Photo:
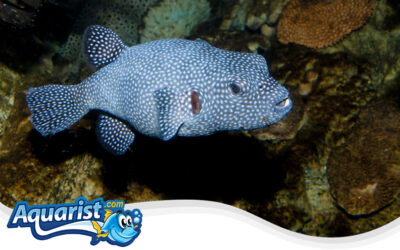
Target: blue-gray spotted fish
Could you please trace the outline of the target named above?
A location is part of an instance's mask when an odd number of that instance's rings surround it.
[[[130,47],[125,46],[119,37],[109,29],[97,25],[88,27],[85,33],[83,42],[85,59],[89,65],[100,69],[78,85],[48,85],[28,90],[26,98],[30,112],[32,125],[44,136],[55,134],[71,126],[91,110],[99,110],[100,114],[96,123],[96,132],[99,140],[105,148],[115,155],[124,154],[134,140],[134,131],[164,140],[168,140],[175,136],[195,136],[208,135],[218,131],[255,129],[277,123],[289,112],[292,106],[288,91],[270,75],[266,61],[261,55],[236,52],[219,49],[200,39],[194,41],[179,39],[158,40]]]

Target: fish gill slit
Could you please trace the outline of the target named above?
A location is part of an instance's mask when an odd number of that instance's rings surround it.
[[[199,113],[201,110],[201,104],[199,96],[199,93],[195,91],[192,91],[191,96],[191,101],[192,113],[195,115],[199,114]]]

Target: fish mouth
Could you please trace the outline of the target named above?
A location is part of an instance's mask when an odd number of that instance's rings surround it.
[[[292,101],[289,96],[284,97],[286,98],[281,99],[275,104],[274,109],[275,113],[279,116],[280,114],[282,117],[286,115],[291,109],[293,104]]]
[[[277,123],[287,115],[291,109],[293,104],[292,101],[289,96],[279,100],[272,108],[272,112],[270,112],[266,115],[263,117],[262,122],[267,125],[269,125]]]
[[[116,230],[112,230],[111,232],[111,236],[117,241],[122,242],[126,242],[130,240],[136,235],[136,231],[132,228],[128,234],[126,234],[122,233],[123,231],[121,233]],[[118,239],[116,238],[119,237]]]
[[[285,99],[277,103],[275,106],[277,109],[283,109],[289,106],[290,106],[291,102],[290,98],[288,97],[285,98]]]

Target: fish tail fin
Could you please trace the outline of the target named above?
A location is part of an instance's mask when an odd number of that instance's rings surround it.
[[[36,130],[44,136],[54,134],[63,130],[64,130],[72,125],[76,122],[90,110],[84,101],[85,91],[77,87],[78,85],[71,86],[55,85],[47,85],[41,87],[29,89],[26,96],[27,105],[32,115],[31,121]]]
[[[95,221],[91,221],[95,230],[97,231],[97,238],[103,237],[107,237],[108,233],[109,232],[103,233],[102,232],[100,225]]]

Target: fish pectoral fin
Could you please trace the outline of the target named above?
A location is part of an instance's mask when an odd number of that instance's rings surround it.
[[[99,141],[106,150],[115,155],[121,155],[125,153],[129,148],[132,143],[133,143],[135,136],[133,132],[130,127],[120,120],[112,116],[105,114],[101,114],[98,118],[96,125],[96,134]]]
[[[179,129],[184,122],[185,118],[185,114],[182,112],[184,104],[184,102],[180,100],[178,96],[172,92],[169,88],[165,88],[156,91],[154,95],[157,105],[158,113],[158,117],[160,132],[160,136],[165,142],[173,137],[178,133]]]

